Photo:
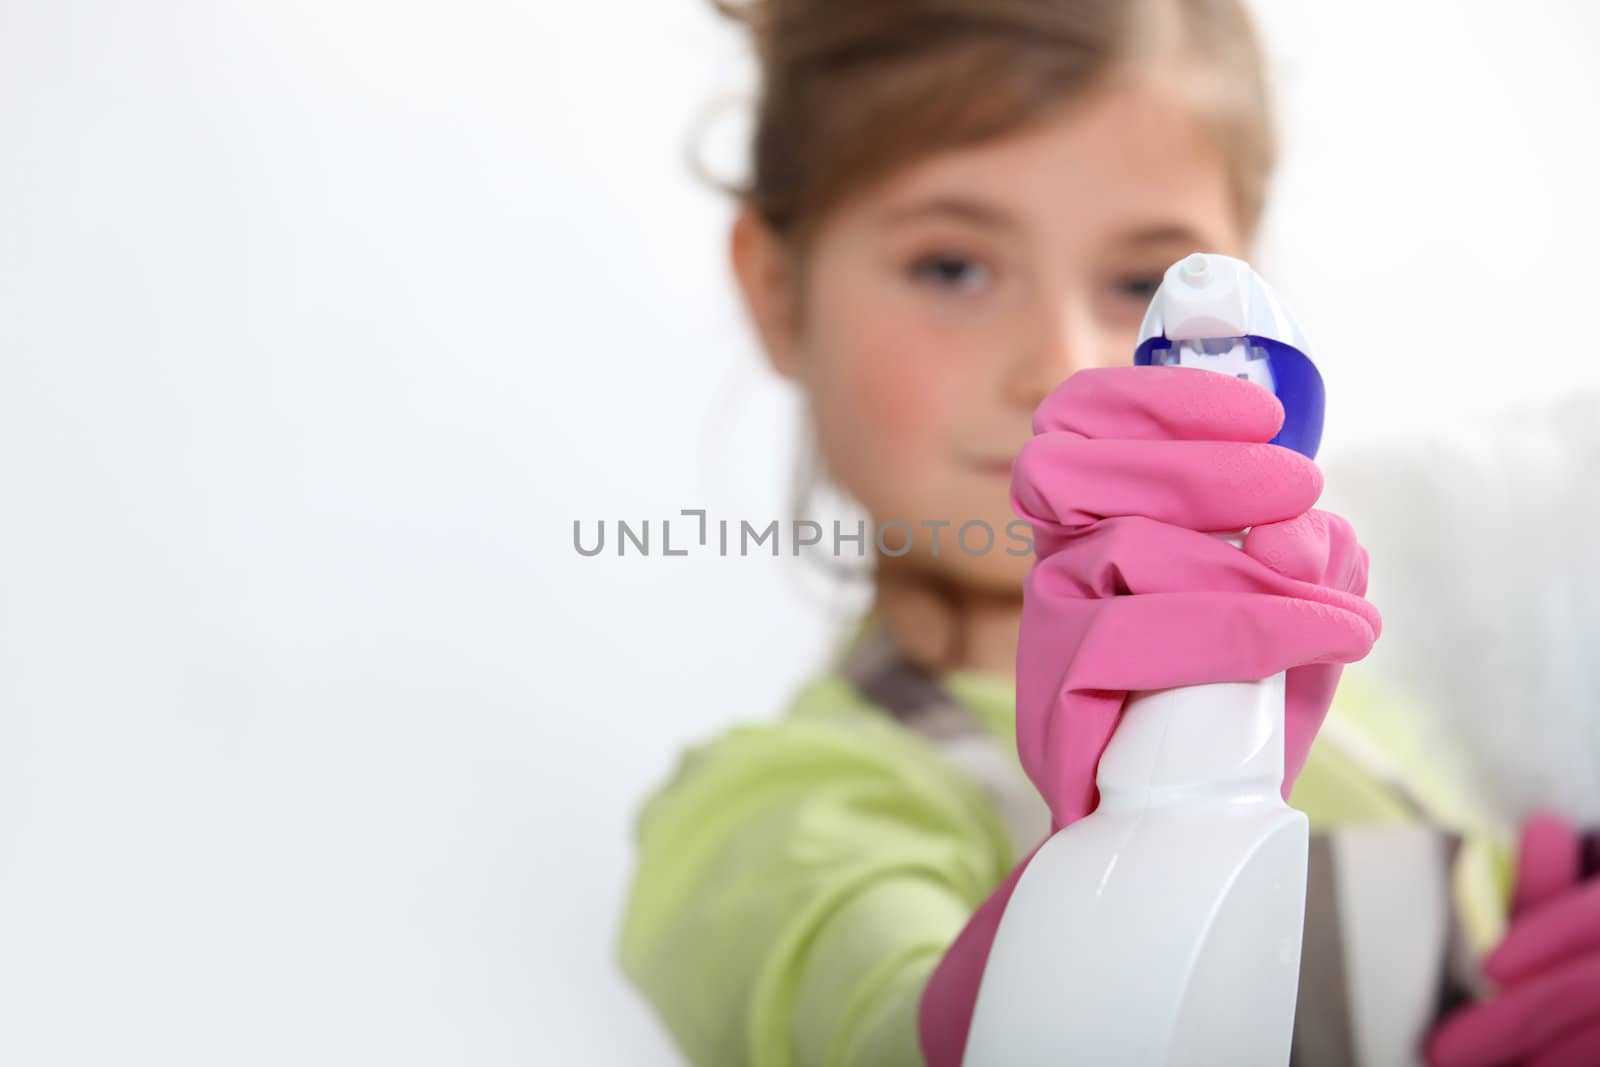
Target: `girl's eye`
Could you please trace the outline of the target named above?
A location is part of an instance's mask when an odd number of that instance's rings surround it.
[[[914,277],[940,287],[961,290],[971,290],[982,286],[988,279],[988,269],[975,260],[965,256],[940,254],[923,257],[913,264],[911,272]]]
[[[1148,304],[1155,294],[1162,280],[1160,275],[1127,277],[1117,283],[1116,287],[1118,292],[1132,300],[1144,304]]]

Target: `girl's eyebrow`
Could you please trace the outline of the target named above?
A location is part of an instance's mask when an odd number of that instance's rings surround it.
[[[941,195],[900,207],[885,213],[883,220],[884,227],[892,227],[927,217],[952,218],[995,229],[1013,230],[1021,228],[1013,216],[995,204],[980,199],[957,195]]]
[[[1163,244],[1184,244],[1191,245],[1198,249],[1208,244],[1207,239],[1199,232],[1190,226],[1180,222],[1170,222],[1141,227],[1129,231],[1122,235],[1119,243],[1133,247]]]

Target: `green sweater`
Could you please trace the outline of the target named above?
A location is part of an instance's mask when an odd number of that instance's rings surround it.
[[[645,800],[636,823],[637,866],[618,944],[621,969],[653,1006],[689,1062],[697,1067],[921,1064],[916,1007],[930,973],[972,914],[1034,843],[1013,841],[992,801],[928,741],[888,717],[836,672],[845,648],[861,637],[858,627],[823,674],[802,687],[780,719],[734,726],[682,754],[671,773]],[[1497,939],[1508,887],[1504,838],[1424,772],[1406,777],[1409,790],[1468,837],[1455,869],[1455,894],[1479,949]],[[1318,739],[1290,799],[1317,828],[1414,818],[1392,790],[1339,747]],[[1009,678],[958,670],[939,679],[1015,759],[1014,685]],[[1330,726],[1371,744],[1386,710],[1365,691],[1346,682],[1330,716]],[[1427,767],[1393,730],[1382,746],[1395,763],[1420,770]]]

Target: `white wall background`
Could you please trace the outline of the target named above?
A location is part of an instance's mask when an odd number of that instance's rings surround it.
[[[664,517],[696,505],[730,518],[782,516],[795,409],[758,366],[723,267],[726,205],[689,176],[682,155],[694,117],[720,93],[746,86],[742,45],[696,1],[607,3],[170,0],[141,5],[0,0],[0,986],[0,1062],[20,1064],[670,1064],[670,1045],[612,966],[636,801],[689,743],[740,718],[769,717],[823,650],[827,622],[788,566],[769,560],[578,558],[571,545],[572,519]],[[1333,402],[1330,447],[1600,380],[1584,318],[1597,288],[1600,78],[1585,53],[1600,32],[1600,9],[1578,0],[1308,4],[1266,0],[1289,150],[1262,261],[1321,344]]]

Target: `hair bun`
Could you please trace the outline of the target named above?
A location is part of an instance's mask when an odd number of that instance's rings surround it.
[[[742,25],[748,32],[758,57],[764,66],[772,61],[774,42],[772,28],[776,20],[776,0],[710,0],[712,7],[721,15]]]
[[[716,13],[746,29],[760,70],[745,198],[771,226],[801,246],[808,231],[849,194],[913,160],[947,148],[984,142],[1049,118],[1108,72],[1157,48],[1202,69],[1186,78],[1196,116],[1211,129],[1228,156],[1232,194],[1245,230],[1254,231],[1275,152],[1261,52],[1243,0],[708,0]]]

